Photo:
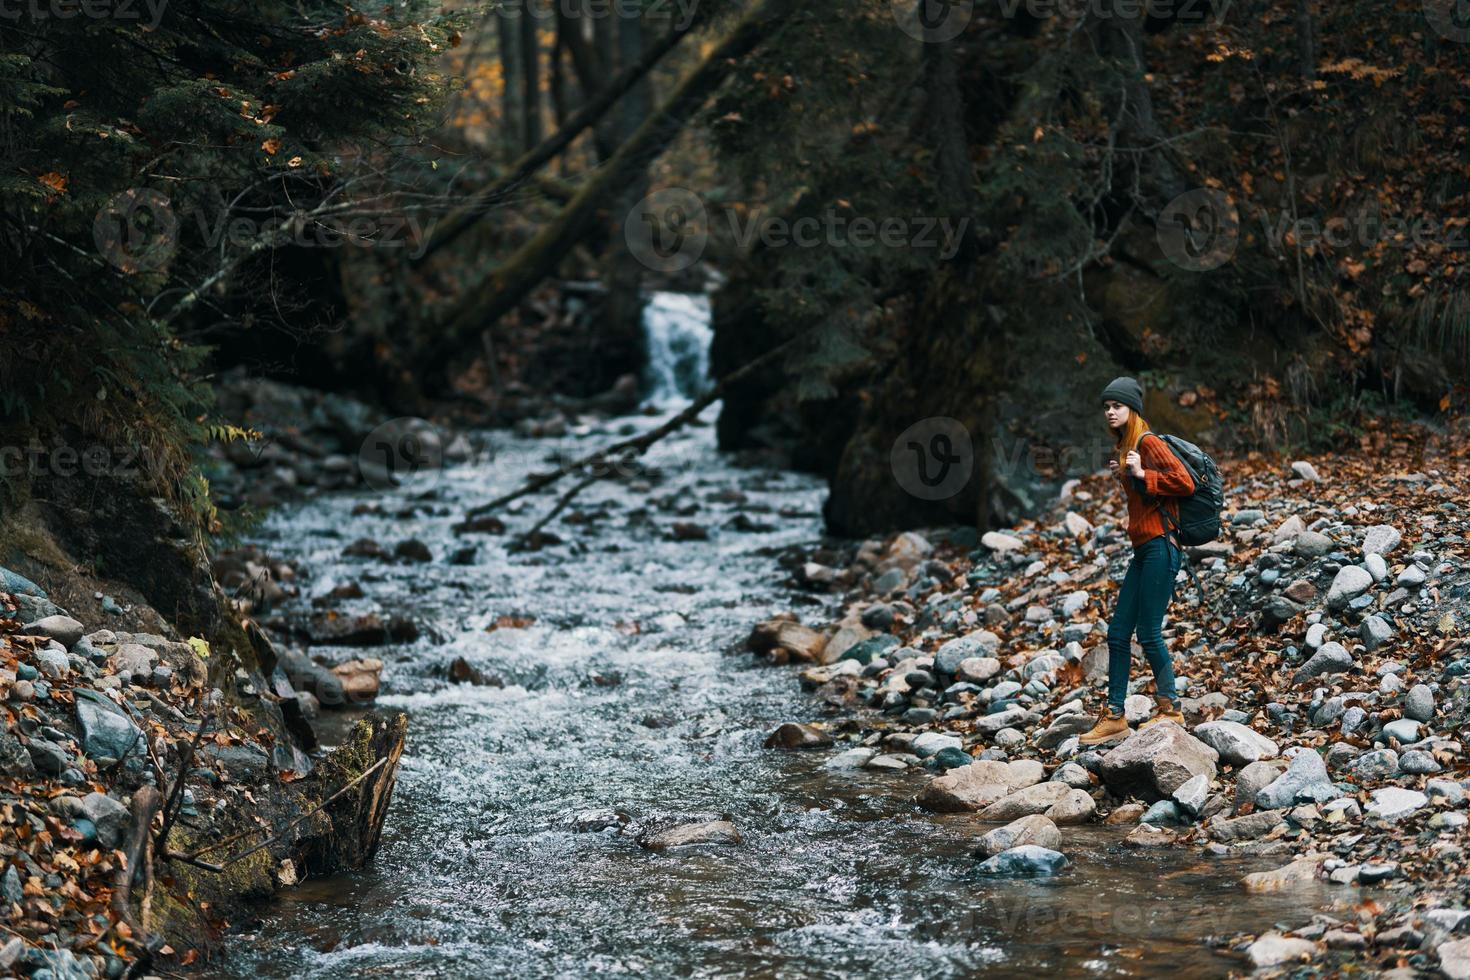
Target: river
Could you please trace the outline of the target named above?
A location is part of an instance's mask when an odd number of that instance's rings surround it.
[[[299,603],[353,581],[367,594],[343,608],[402,612],[426,626],[424,640],[361,653],[386,657],[381,707],[410,712],[409,738],[381,850],[366,873],[300,884],[230,941],[227,956],[205,972],[227,977],[734,976],[806,977],[995,975],[1204,976],[1242,969],[1243,961],[1206,948],[1204,937],[1296,924],[1334,897],[1321,885],[1279,895],[1246,896],[1236,883],[1244,873],[1281,864],[1283,859],[1207,859],[1188,849],[1129,851],[1116,828],[1063,828],[1071,867],[1052,880],[993,880],[974,875],[973,839],[987,829],[967,817],[935,817],[910,802],[928,774],[824,771],[829,752],[783,754],[760,746],[779,722],[820,718],[819,706],[798,688],[794,669],[760,666],[736,649],[755,621],[788,608],[818,622],[827,604],[783,587],[776,553],[820,538],[823,485],[809,476],[741,464],[714,451],[714,405],[702,422],[655,445],[645,473],[588,487],[551,530],[567,540],[539,551],[509,552],[509,535],[456,537],[449,529],[467,507],[517,485],[556,454],[576,454],[660,422],[672,409],[590,425],[547,440],[489,433],[492,453],[444,472],[430,493],[332,494],[275,511],[258,535],[260,545],[308,570]],[[644,851],[633,838],[642,826],[727,813],[744,835],[744,844],[665,855]],[[410,535],[428,544],[436,559],[426,565],[393,565],[341,557],[344,544],[363,535],[390,545]],[[451,685],[443,673],[457,656],[506,686]],[[512,531],[531,525],[552,503],[544,493],[504,515]],[[622,830],[587,831],[590,811],[618,811],[630,821]],[[708,540],[674,540],[675,520],[707,527]],[[444,560],[469,542],[478,552],[462,566]],[[752,530],[726,526],[740,514]]]

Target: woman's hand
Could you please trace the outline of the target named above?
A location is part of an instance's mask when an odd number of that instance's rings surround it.
[[[1144,469],[1141,462],[1141,455],[1135,450],[1128,452],[1125,458],[1125,462],[1130,472],[1137,478],[1141,480],[1145,478]]]

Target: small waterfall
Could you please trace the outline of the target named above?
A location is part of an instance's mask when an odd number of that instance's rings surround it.
[[[708,390],[708,355],[712,336],[710,299],[708,295],[659,291],[651,293],[643,311],[643,325],[647,354],[643,383],[646,404],[666,406],[688,403]]]

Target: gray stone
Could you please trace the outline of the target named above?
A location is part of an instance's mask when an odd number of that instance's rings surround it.
[[[978,760],[968,766],[956,768],[934,778],[918,796],[917,802],[927,809],[937,812],[963,812],[983,809],[1018,789],[1040,782],[1044,775],[1044,769],[1039,761],[1031,760],[1008,762],[992,760]]]
[[[1242,840],[1254,840],[1267,834],[1279,825],[1285,823],[1285,819],[1280,810],[1264,810],[1243,816],[1232,818],[1217,817],[1208,824],[1208,832],[1213,839],[1224,842],[1232,842]]]
[[[70,670],[70,662],[65,651],[51,647],[34,651],[34,658],[41,674],[50,679],[57,680],[65,678]]]
[[[1431,779],[1426,781],[1425,788],[1431,798],[1440,800],[1452,806],[1458,806],[1464,802],[1466,796],[1464,788],[1457,782],[1447,779]]]
[[[1326,641],[1294,675],[1292,681],[1293,686],[1325,674],[1341,673],[1351,669],[1355,665],[1352,656],[1341,644],[1334,641]]]
[[[0,591],[16,595],[27,595],[43,599],[47,598],[47,594],[41,588],[28,578],[6,568],[0,567]]]
[[[23,632],[32,635],[43,635],[56,640],[69,649],[80,640],[85,631],[83,624],[66,615],[52,615],[24,625]]]
[[[48,740],[34,736],[27,747],[34,767],[40,774],[48,776],[59,776],[69,765],[70,757],[65,748]]]
[[[1045,812],[1068,797],[1074,790],[1062,783],[1052,782],[1040,782],[1012,792],[979,811],[978,819],[988,822],[1009,822],[1023,816]]]
[[[1435,951],[1438,957],[1440,971],[1449,980],[1470,980],[1470,938],[1445,942],[1439,945]]]
[[[1400,762],[1398,754],[1394,749],[1381,749],[1363,753],[1346,766],[1346,771],[1360,781],[1388,778],[1398,773]]]
[[[1420,792],[1399,787],[1384,787],[1374,791],[1365,811],[1367,817],[1389,822],[1396,821],[1410,815],[1428,804],[1428,797]]]
[[[1191,815],[1197,817],[1203,809],[1209,794],[1210,777],[1203,772],[1189,779],[1173,791],[1172,798],[1182,808]]]
[[[1159,826],[1179,826],[1188,822],[1188,817],[1184,810],[1174,800],[1159,800],[1152,804],[1139,818],[1141,823]]]
[[[963,749],[963,741],[961,737],[933,732],[924,732],[916,737],[911,744],[910,750],[922,759],[935,755],[942,750],[948,748]]]
[[[122,711],[104,696],[83,688],[76,688],[75,693],[75,705],[81,732],[81,745],[83,752],[94,759],[106,758],[121,759],[132,753],[142,754],[146,751],[142,733]]]
[[[1215,750],[1171,721],[1162,721],[1133,733],[1103,756],[1100,776],[1112,791],[1120,796],[1135,795],[1151,800],[1166,798],[1191,778],[1202,773],[1212,779],[1215,775],[1218,756]]]
[[[1299,557],[1314,558],[1325,556],[1333,550],[1334,545],[1331,539],[1321,533],[1308,530],[1297,535],[1293,544],[1294,553]]]
[[[0,732],[0,775],[25,779],[34,775],[35,769],[30,754],[15,735],[8,732]]]
[[[1427,723],[1433,720],[1435,712],[1435,701],[1433,692],[1429,686],[1421,683],[1413,686],[1405,696],[1404,701],[1404,714],[1407,718],[1421,722]]]
[[[1442,767],[1429,752],[1421,750],[1410,750],[1404,754],[1400,761],[1399,766],[1400,771],[1407,774],[1420,775],[1437,773],[1441,771]]]
[[[1376,583],[1382,583],[1387,579],[1389,571],[1387,564],[1381,555],[1374,553],[1370,553],[1364,556],[1363,565]]]
[[[1374,615],[1365,618],[1360,626],[1360,636],[1366,649],[1370,651],[1376,650],[1388,643],[1392,639],[1394,631],[1390,625],[1382,616]]]
[[[1364,556],[1369,554],[1388,555],[1398,548],[1402,540],[1400,532],[1391,525],[1382,524],[1370,527],[1365,531],[1362,549]]]
[[[858,747],[842,752],[823,763],[825,769],[856,769],[861,768],[878,754],[876,749],[864,747]]]
[[[1321,478],[1311,462],[1304,460],[1296,460],[1291,463],[1290,466],[1294,474],[1301,479],[1312,482],[1320,482]]]
[[[1251,943],[1247,950],[1247,954],[1255,968],[1262,969],[1310,960],[1316,953],[1317,945],[1310,940],[1294,937],[1289,937],[1277,932],[1268,932]]]
[[[960,661],[955,670],[955,676],[961,680],[976,684],[982,684],[999,674],[1002,668],[1001,662],[997,658],[986,656],[981,657],[970,657]]]
[[[1060,826],[1081,824],[1090,821],[1096,813],[1096,804],[1090,794],[1082,789],[1069,787],[1067,795],[1044,811],[1044,815]],[[1064,785],[1056,782],[1051,785]]]
[[[1420,723],[1410,718],[1400,718],[1385,724],[1382,730],[1384,735],[1392,738],[1401,744],[1411,744],[1420,740]]]
[[[1260,810],[1286,808],[1300,802],[1325,802],[1343,795],[1331,781],[1321,756],[1312,749],[1303,749],[1292,758],[1286,772],[1256,794],[1255,805]]]
[[[968,659],[992,655],[999,647],[1001,641],[998,635],[988,629],[981,629],[960,637],[952,639],[941,645],[935,655],[935,669],[942,673],[954,675],[961,662]]]
[[[1081,766],[1074,762],[1066,762],[1052,774],[1052,781],[1062,782],[1071,787],[1087,790],[1092,786],[1091,775]]]
[[[729,821],[718,820],[678,826],[639,839],[640,845],[650,850],[660,851],[698,845],[734,845],[742,843],[742,837],[735,825]]]
[[[1264,759],[1274,758],[1280,753],[1276,742],[1243,724],[1218,719],[1197,726],[1193,730],[1194,736],[1217,752],[1223,762],[1239,767]]]
[[[1329,588],[1326,599],[1327,608],[1334,610],[1342,609],[1350,602],[1367,591],[1373,584],[1373,578],[1367,570],[1357,565],[1346,565],[1339,570]]]
[[[16,866],[11,863],[0,878],[0,897],[4,898],[7,903],[14,904],[20,904],[24,899],[23,887]]]
[[[126,806],[103,793],[93,792],[81,800],[81,814],[93,822],[97,830],[98,841],[105,849],[112,849],[119,846],[130,821],[130,814]]]
[[[1017,846],[1032,845],[1054,850],[1060,846],[1061,838],[1057,827],[1046,815],[1032,814],[1017,819],[982,836],[977,845],[976,856],[990,857]]]
[[[1054,875],[1067,865],[1067,858],[1058,851],[1034,845],[1022,845],[1001,852],[981,863],[977,869],[980,873],[990,875],[1025,876]]]

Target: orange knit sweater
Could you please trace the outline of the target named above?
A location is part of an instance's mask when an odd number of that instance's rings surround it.
[[[1159,508],[1164,505],[1175,522],[1178,517],[1178,503],[1169,496],[1189,496],[1196,488],[1191,474],[1158,436],[1150,433],[1143,436],[1138,448],[1144,473],[1146,495],[1163,498],[1150,501],[1136,490],[1131,476],[1120,458],[1117,478],[1122,482],[1127,500],[1128,518],[1127,533],[1134,548],[1166,532]]]

